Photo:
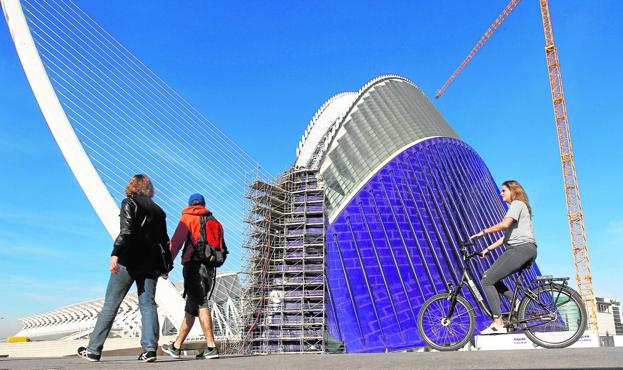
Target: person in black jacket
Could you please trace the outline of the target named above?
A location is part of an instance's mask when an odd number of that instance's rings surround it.
[[[155,362],[159,336],[159,325],[155,300],[156,283],[159,276],[167,277],[168,267],[163,262],[162,248],[168,248],[169,240],[166,229],[166,213],[152,200],[154,189],[150,179],[146,175],[140,174],[132,177],[125,189],[127,197],[122,201],[120,215],[120,232],[115,241],[109,265],[110,276],[102,309],[98,315],[95,327],[90,336],[88,346],[77,349],[79,356],[90,361],[99,361],[105,340],[109,333],[120,305],[134,282],[137,286],[139,306],[141,314],[141,344],[143,351],[138,359],[147,362]]]

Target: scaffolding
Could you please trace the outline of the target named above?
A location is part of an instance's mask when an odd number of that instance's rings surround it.
[[[245,296],[247,300],[245,318],[247,334],[244,339],[243,350],[256,354],[307,352],[324,352],[323,336],[325,329],[325,251],[324,192],[318,180],[317,171],[295,167],[281,175],[276,182],[270,183],[258,180],[253,182],[247,195],[252,204],[246,221],[250,226],[250,234],[244,246],[249,249],[248,282]]]

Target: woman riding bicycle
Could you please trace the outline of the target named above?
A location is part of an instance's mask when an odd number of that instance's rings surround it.
[[[502,280],[506,277],[520,270],[527,262],[536,260],[537,252],[537,247],[533,232],[531,218],[532,214],[527,195],[522,186],[517,181],[509,180],[502,183],[501,194],[504,202],[508,203],[509,207],[502,221],[471,236],[470,239],[478,239],[489,233],[504,231],[504,236],[500,238],[481,252],[481,258],[485,257],[488,253],[504,244],[507,245],[507,249],[483,275],[481,283],[493,314],[493,321],[490,326],[481,332],[482,335],[506,333],[500,310],[500,294],[506,296],[508,300],[512,300],[512,293],[504,284]]]

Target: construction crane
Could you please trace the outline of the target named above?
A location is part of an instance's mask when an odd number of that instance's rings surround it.
[[[589,316],[588,321],[588,329],[598,332],[597,312],[595,298],[592,283],[592,279],[586,234],[576,172],[565,99],[560,64],[556,45],[555,45],[549,7],[548,0],[539,0],[545,39],[545,52],[556,127],[559,145],[568,214],[568,221],[571,234],[572,249],[576,274],[576,279],[579,292],[585,302]],[[490,38],[495,31],[518,5],[521,0],[511,0],[502,12],[484,34],[459,66],[436,94],[436,98],[440,97],[453,82],[463,69]]]

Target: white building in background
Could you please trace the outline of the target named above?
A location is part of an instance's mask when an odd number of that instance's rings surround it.
[[[102,298],[70,305],[44,313],[21,318],[24,328],[15,336],[25,336],[33,340],[70,340],[87,339],[95,325],[97,315],[100,311],[104,302]],[[236,273],[218,273],[211,301],[211,310],[213,321],[214,334],[217,340],[239,340],[241,335],[240,297],[241,293],[240,282]],[[121,304],[109,337],[114,338],[125,338],[140,337],[141,331],[141,319],[136,291],[129,293]],[[177,330],[159,306],[159,319],[162,335],[169,335],[176,334]],[[203,338],[198,323],[190,335],[196,339]],[[183,281],[173,284],[181,296],[183,290]]]
[[[620,300],[616,298],[600,297],[596,297],[598,311],[597,316],[599,328],[599,336],[606,336],[623,335],[623,331]]]

